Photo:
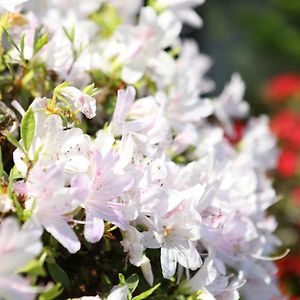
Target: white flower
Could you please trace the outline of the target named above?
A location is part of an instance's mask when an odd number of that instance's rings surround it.
[[[80,110],[86,117],[90,119],[96,116],[96,100],[92,97],[86,94],[80,90],[76,88],[71,86],[66,86],[68,87],[64,87],[61,91],[61,94],[69,101],[71,105]]]
[[[147,282],[150,286],[152,286],[154,281],[154,276],[152,270],[151,264],[149,258],[144,255],[142,259],[142,261],[140,266],[143,274]]]
[[[241,155],[240,159],[247,163],[252,164],[252,166],[257,168],[261,170],[271,169],[275,168],[277,160],[278,151],[276,148],[277,142],[275,137],[271,131],[269,124],[269,120],[267,116],[263,116],[256,118],[252,118],[246,128],[245,133],[240,143],[241,147]]]
[[[37,290],[30,286],[25,279],[20,276],[15,274],[19,269],[25,266],[28,262],[39,254],[42,248],[41,237],[42,231],[31,223],[27,223],[20,228],[19,223],[13,218],[9,217],[1,221],[0,228],[0,297],[6,300],[24,299],[25,300],[34,300]]]
[[[118,90],[118,95],[116,105],[111,123],[112,131],[114,134],[118,135],[122,134],[125,121],[128,115],[128,113],[135,99],[136,92],[134,88],[130,86],[128,86],[126,90]]]
[[[233,128],[232,121],[234,119],[240,119],[246,117],[249,111],[249,104],[243,100],[244,95],[245,91],[245,85],[241,78],[239,74],[236,73],[232,75],[231,80],[225,87],[223,91],[219,96],[214,102],[215,108],[215,112],[216,116],[223,125],[225,130],[229,135],[234,136],[235,133]]]
[[[94,157],[92,161],[93,169],[93,173],[88,195],[85,200],[84,205],[86,213],[86,222],[84,230],[85,238],[92,243],[98,242],[102,237],[104,230],[104,220],[117,225],[123,229],[126,229],[126,222],[122,214],[123,204],[114,201],[116,198],[121,196],[125,191],[129,190],[133,183],[133,181],[130,175],[126,174],[120,169],[118,167],[118,155],[112,150],[104,156],[98,151],[94,152]]]
[[[106,299],[107,300],[127,300],[128,298],[128,288],[125,286],[116,286],[115,285]],[[71,299],[74,300],[100,300],[103,299],[98,296],[85,296],[78,299]]]
[[[125,286],[119,287],[121,286],[115,286],[111,291],[107,299],[108,300],[127,300],[128,296],[128,292],[129,292],[127,287]]]
[[[141,233],[136,229],[132,226],[128,226],[123,234],[124,237],[122,242],[121,243],[123,247],[125,252],[129,252],[129,260],[132,264],[136,266],[140,266],[142,264],[144,247],[142,242],[143,238],[143,234]]]
[[[24,3],[28,1],[29,0],[0,0],[0,12],[4,10],[5,11],[14,11],[18,8]]]
[[[173,15],[169,12],[162,13],[161,15],[157,16],[154,10],[150,7],[143,7],[141,12],[138,26],[123,25],[118,28],[117,35],[118,40],[124,45],[124,49],[121,54],[120,58],[124,65],[122,72],[122,79],[128,83],[134,83],[141,79],[151,61],[156,60],[164,49],[172,44],[180,33],[181,27],[180,23],[175,19]]]
[[[32,211],[32,220],[41,226],[47,231],[71,253],[77,252],[80,248],[80,243],[76,235],[70,227],[65,215],[74,211],[86,197],[87,192],[85,184],[81,178],[72,178],[70,187],[65,187],[65,178],[64,169],[62,166],[54,164],[46,171],[39,164],[36,164],[30,173],[26,185],[26,193],[29,198],[26,202],[26,208]]]
[[[157,0],[157,5],[171,10],[181,21],[195,27],[199,27],[202,26],[203,21],[200,17],[193,9],[195,7],[203,4],[205,0]]]
[[[6,213],[13,209],[13,203],[12,199],[9,198],[7,194],[0,194],[0,212],[2,213]]]
[[[107,3],[114,5],[118,12],[123,18],[124,19],[124,23],[132,23],[135,21],[134,18],[137,14],[141,8],[143,3],[142,2],[144,1],[140,0],[131,0],[130,5],[124,1],[122,0],[106,0]]]
[[[99,8],[104,1],[102,0],[87,0],[83,2],[80,0],[31,0],[26,4],[25,8],[33,12],[39,17],[41,23],[45,25],[50,31],[52,33],[63,27],[63,26],[68,27],[75,25],[76,27],[80,24],[85,23],[90,23],[87,19],[90,13],[94,11]],[[86,31],[86,35],[90,34]]]
[[[167,210],[163,211],[164,204],[158,206],[157,211],[160,214],[164,214],[160,217],[158,215],[154,217],[154,227],[150,227],[149,231],[144,232],[145,244],[146,248],[161,248],[161,265],[164,278],[171,278],[176,271],[177,263],[188,269],[195,270],[202,265],[202,260],[196,248],[196,241],[200,240],[201,233],[200,235],[201,228],[199,215],[195,211],[195,205],[197,201],[201,202],[201,197],[204,193],[203,187],[199,185],[181,192],[175,192],[171,193],[168,199],[169,205]]]
[[[87,171],[89,167],[89,156],[90,136],[83,134],[82,130],[78,128],[70,128],[66,130],[63,127],[61,118],[57,115],[53,115],[46,117],[45,111],[45,107],[47,103],[47,99],[38,98],[33,102],[32,107],[35,114],[35,134],[29,153],[29,157],[33,160],[36,154],[39,153],[38,158],[40,164],[46,168],[50,166],[55,162],[62,163],[64,166],[65,172],[67,176],[66,179],[70,178],[73,174],[83,173]],[[23,159],[25,154],[20,150],[16,149],[13,155],[15,164],[20,172],[25,175],[27,170],[27,166]],[[22,140],[20,142],[22,145]]]

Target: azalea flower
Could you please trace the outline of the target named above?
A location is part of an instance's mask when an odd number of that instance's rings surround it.
[[[60,165],[56,164],[52,165],[46,172],[38,163],[32,170],[26,183],[26,194],[28,198],[26,202],[26,208],[31,211],[31,217],[34,222],[42,227],[48,232],[71,253],[77,252],[80,248],[80,243],[76,235],[68,224],[66,214],[73,212],[85,198],[87,191],[81,178],[77,177],[73,177],[70,184],[70,187],[65,187],[65,179],[64,168]]]
[[[166,213],[162,216],[155,216],[152,229],[144,233],[145,245],[148,248],[161,248],[161,264],[163,276],[169,279],[174,275],[178,263],[182,266],[188,269],[195,270],[199,268],[202,264],[202,260],[196,248],[196,241],[200,239],[200,220],[199,215],[190,212],[194,209],[186,207],[188,202],[198,199],[200,199],[204,192],[202,186],[197,186],[186,191],[174,193],[169,196],[170,205]],[[192,196],[198,193],[197,197]],[[161,209],[157,211],[161,214],[161,213]],[[174,205],[174,201],[178,205]]]
[[[202,26],[203,21],[200,17],[193,9],[195,7],[203,4],[205,0],[158,0],[157,5],[171,10],[181,21],[186,23],[191,26],[198,27]]]
[[[162,51],[173,43],[181,31],[181,25],[171,13],[169,12],[162,13],[161,15],[157,16],[154,10],[150,7],[143,7],[141,10],[138,26],[122,25],[117,29],[117,38],[124,46],[120,59],[124,65],[122,72],[122,79],[130,84],[137,82],[143,75],[150,64],[157,60],[164,59],[166,54]]]
[[[37,98],[32,105],[33,111],[36,111],[35,116],[35,135],[28,153],[29,156],[33,161],[36,154],[38,153],[39,161],[41,165],[46,168],[51,166],[55,162],[62,163],[64,167],[67,177],[66,179],[70,178],[73,174],[83,173],[87,171],[89,167],[89,154],[90,140],[89,136],[83,134],[82,130],[78,128],[71,128],[65,131],[61,119],[58,115],[51,115],[47,117],[45,113],[47,103],[47,99]],[[19,171],[25,175],[27,171],[27,166],[24,160],[24,153],[19,149],[14,150],[14,161]],[[22,140],[20,142],[22,145]]]
[[[128,298],[128,288],[125,286],[115,286],[111,291],[107,298],[104,299],[108,300],[127,300]],[[98,296],[86,296],[78,299],[72,299],[75,300],[100,300],[103,299]]]
[[[64,87],[61,91],[62,96],[66,98],[70,103],[73,106],[77,109],[79,109],[86,117],[90,119],[96,116],[96,100],[92,97],[76,88],[71,86],[66,86],[68,87]]]
[[[16,273],[40,252],[42,230],[46,231],[71,253],[77,252],[81,246],[79,236],[84,235],[86,245],[98,242],[105,235],[105,241],[114,248],[119,239],[129,263],[140,268],[147,282],[151,287],[156,280],[151,266],[157,266],[156,255],[146,256],[149,248],[159,253],[162,277],[170,279],[176,275],[179,286],[178,295],[210,300],[236,300],[241,296],[248,300],[258,298],[253,291],[258,290],[262,299],[281,298],[274,275],[276,271],[273,264],[264,260],[281,244],[274,234],[277,223],[266,211],[277,199],[268,170],[275,168],[277,156],[276,140],[270,129],[268,118],[263,116],[243,121],[243,130],[236,131],[236,121],[248,117],[249,105],[244,99],[245,85],[239,74],[234,74],[219,96],[212,99],[204,96],[213,91],[214,83],[205,75],[212,64],[212,59],[200,52],[196,43],[190,40],[182,41],[180,35],[183,23],[199,27],[203,21],[193,9],[205,1],[201,0],[155,0],[145,7],[142,0],[125,1],[121,0],[32,0],[22,6],[27,23],[17,28],[13,26],[7,29],[20,49],[9,51],[18,72],[22,57],[31,60],[33,69],[26,73],[22,83],[26,88],[32,78],[36,96],[45,91],[47,98],[56,82],[74,82],[74,86],[64,83],[54,89],[52,99],[37,97],[30,105],[34,118],[35,128],[25,122],[31,117],[16,100],[11,104],[22,116],[19,144],[13,155],[15,165],[10,174],[6,192],[7,177],[3,169],[3,194],[0,198],[0,212],[28,220],[21,228],[12,217],[3,218],[0,228],[0,299],[33,299],[38,290],[29,286],[25,279]],[[292,147],[297,148],[297,132],[289,129],[297,128],[298,122],[296,116],[291,122],[280,122],[292,114],[286,114],[273,123],[273,130]],[[107,300],[128,299],[130,286],[115,286],[107,296],[106,288],[102,291]],[[295,165],[295,155],[286,155],[280,158],[286,173],[293,173]],[[23,1],[0,1],[0,10],[17,10]],[[48,42],[35,54],[35,49],[41,41],[35,31],[39,28],[48,35]],[[96,100],[93,96],[92,78],[100,89]],[[60,248],[50,247],[55,259],[61,257]],[[12,130],[19,127],[14,116]],[[90,121],[83,121],[79,112],[83,113]],[[80,299],[101,299],[99,295]],[[6,136],[15,146],[18,141]],[[118,88],[116,103],[114,95]],[[95,119],[97,105],[99,110]]]
[[[7,300],[22,299],[27,300],[31,300],[35,299],[37,289],[30,286],[26,279],[15,273],[20,269],[25,266],[28,262],[39,254],[42,248],[41,237],[42,232],[40,229],[30,222],[20,227],[16,219],[9,217],[1,221],[0,228],[0,298]]]
[[[222,124],[226,132],[230,135],[234,135],[232,124],[232,119],[239,119],[243,118],[247,115],[249,111],[249,107],[248,103],[243,100],[244,95],[245,91],[245,85],[241,78],[239,74],[236,73],[232,75],[231,80],[225,87],[223,91],[219,96],[217,100],[214,101],[215,107],[215,112],[216,116]]]
[[[90,242],[94,243],[100,240],[104,232],[104,220],[117,225],[122,229],[126,229],[126,222],[122,214],[122,203],[115,202],[114,200],[119,197],[132,186],[133,182],[132,178],[117,168],[118,160],[118,155],[112,150],[104,156],[98,151],[94,153],[94,157],[92,161],[94,168],[88,195],[84,201],[84,205],[86,213],[86,222],[84,232],[85,238]]]

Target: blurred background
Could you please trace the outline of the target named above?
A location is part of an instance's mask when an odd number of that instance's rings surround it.
[[[197,10],[204,20],[204,26],[200,31],[189,28],[185,28],[184,34],[188,37],[192,37],[199,41],[199,45],[201,52],[208,54],[214,59],[214,65],[210,73],[211,78],[216,82],[216,93],[220,92],[234,71],[241,74],[247,85],[246,98],[251,104],[253,115],[268,114],[271,120],[271,129],[278,138],[280,150],[277,168],[274,172],[274,182],[281,199],[272,209],[272,213],[276,214],[279,225],[277,233],[283,242],[283,247],[292,249],[290,253],[286,258],[276,262],[279,268],[278,276],[281,282],[282,289],[290,300],[300,299],[300,0],[210,0]]]

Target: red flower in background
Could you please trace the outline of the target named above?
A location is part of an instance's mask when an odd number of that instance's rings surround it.
[[[285,100],[290,97],[294,96],[296,94],[300,94],[300,75],[294,74],[284,74],[273,78],[267,87],[267,96],[271,101],[275,102],[279,102]]]
[[[233,145],[237,144],[242,138],[244,134],[244,130],[246,126],[245,122],[241,121],[234,121],[234,125],[233,123],[234,129],[234,135],[232,136],[230,136],[225,133],[225,138]]]
[[[283,259],[276,261],[276,264],[278,268],[278,272],[277,274],[279,278],[290,275],[296,275],[300,276],[300,257],[296,255],[291,256],[291,254]]]
[[[272,118],[271,123],[271,128],[274,133],[278,138],[281,141],[286,142],[289,147],[293,148],[300,149],[300,115],[292,111],[289,110],[285,110],[278,113]]]
[[[300,187],[297,187],[293,189],[291,193],[291,197],[293,201],[296,205],[300,205]]]
[[[278,162],[277,169],[280,175],[284,177],[290,177],[295,175],[297,171],[298,163],[297,164],[298,159],[297,154],[295,151],[287,149],[283,149],[280,154],[279,157]]]

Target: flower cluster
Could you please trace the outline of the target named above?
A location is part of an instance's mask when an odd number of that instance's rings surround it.
[[[214,84],[205,74],[211,65],[210,58],[200,53],[194,41],[179,39],[183,23],[199,27],[202,21],[193,9],[203,0],[149,1],[147,6],[143,6],[143,1],[135,0],[129,5],[123,0],[52,0],[0,1],[2,13],[3,34],[12,45],[8,50],[4,47],[6,63],[19,71],[13,91],[7,85],[3,90],[3,95],[10,99],[15,111],[11,117],[17,125],[3,128],[4,141],[10,141],[16,148],[13,153],[14,166],[6,177],[7,165],[1,166],[2,178],[0,248],[0,297],[6,299],[32,299],[46,289],[42,299],[50,299],[49,291],[38,278],[45,270],[35,274],[33,281],[40,288],[31,288],[16,272],[29,273],[26,263],[41,253],[35,263],[43,270],[43,261],[47,260],[50,279],[63,272],[59,266],[51,263],[56,257],[50,247],[73,254],[87,249],[102,240],[118,240],[130,263],[139,268],[150,286],[162,280],[176,282],[176,292],[169,292],[168,300],[178,296],[222,300],[239,299],[241,294],[247,300],[261,300],[282,299],[274,278],[276,268],[270,257],[281,243],[273,234],[277,223],[266,211],[277,199],[267,172],[275,166],[277,156],[276,141],[269,129],[267,117],[248,118],[249,107],[244,98],[245,86],[239,74],[234,74],[220,95],[210,98],[204,96],[213,91]],[[107,299],[132,299],[135,287],[120,276],[120,285],[114,287]],[[144,299],[159,287],[155,287],[133,298]],[[245,127],[237,132],[235,122],[246,118]],[[25,224],[20,229],[16,220],[8,216],[13,214]],[[81,299],[97,299],[106,295],[109,290],[94,297],[82,297]],[[160,277],[155,277],[154,266],[159,269]],[[22,115],[21,122],[17,121],[16,112]],[[5,118],[10,110],[3,107]],[[16,132],[20,122],[20,139]],[[84,296],[68,293],[69,297]],[[43,248],[40,239],[43,231]],[[51,289],[52,294],[60,291]]]

